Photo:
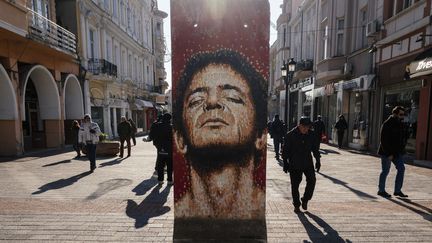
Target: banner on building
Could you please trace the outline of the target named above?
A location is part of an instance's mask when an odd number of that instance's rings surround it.
[[[233,239],[246,235],[259,239],[264,239],[266,234],[265,223],[265,193],[267,92],[268,67],[269,63],[269,5],[267,0],[223,0],[213,1],[191,0],[171,0],[172,51],[173,85],[174,169],[175,185],[174,189],[175,213],[174,240],[195,239],[222,239],[226,237]]]

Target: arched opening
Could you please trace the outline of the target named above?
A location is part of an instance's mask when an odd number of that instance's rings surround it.
[[[65,144],[72,144],[73,140],[71,130],[73,120],[80,120],[84,116],[83,95],[82,91],[81,86],[76,76],[72,74],[66,77],[65,82],[63,93],[64,99],[64,105],[65,117],[64,124]]]
[[[16,123],[18,120],[18,109],[16,96],[13,88],[12,83],[4,67],[0,63],[0,134],[2,134],[3,141],[5,141],[0,148],[0,156],[5,156],[16,155],[18,151],[17,142],[21,139],[16,135],[19,133],[16,128]]]
[[[25,81],[23,99],[21,112],[23,121],[22,125],[24,141],[24,150],[26,151],[34,149],[57,147],[61,145],[62,132],[61,127],[60,100],[57,86],[50,72],[43,66],[37,65],[30,69],[27,74]]]
[[[103,93],[103,92],[96,88],[93,88],[90,90],[91,94],[91,101],[92,105],[91,108],[91,112],[92,120],[98,124],[101,130],[105,132],[104,121],[104,113],[105,97]]]

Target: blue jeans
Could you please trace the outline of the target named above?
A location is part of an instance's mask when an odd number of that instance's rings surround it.
[[[380,192],[384,192],[385,190],[385,186],[387,175],[388,175],[390,171],[391,164],[392,161],[393,162],[397,170],[397,173],[395,181],[395,187],[394,192],[396,193],[401,192],[401,189],[403,185],[404,174],[405,168],[403,159],[401,155],[398,156],[394,158],[393,157],[393,161],[388,160],[390,159],[386,156],[381,156],[381,161],[382,169],[381,173],[379,177],[379,183],[378,187]]]
[[[89,157],[90,165],[90,169],[93,170],[96,168],[96,145],[94,144],[86,144],[87,154],[88,159]]]

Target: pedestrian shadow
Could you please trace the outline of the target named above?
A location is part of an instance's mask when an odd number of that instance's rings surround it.
[[[167,201],[168,196],[171,188],[171,186],[166,186],[161,192],[162,185],[157,185],[159,186],[154,187],[150,194],[138,205],[134,200],[129,199],[127,200],[126,215],[131,218],[135,219],[135,228],[141,228],[148,224],[150,218],[157,217],[167,213],[172,209],[168,206],[163,206]]]
[[[365,198],[374,200],[379,199],[376,197],[371,195],[356,189],[348,185],[348,183],[333,177],[325,174],[321,172],[317,172],[317,173],[330,180],[335,184],[341,185],[342,186],[350,190],[350,191],[354,193],[358,196],[362,198]]]
[[[73,160],[69,159],[66,159],[68,160],[64,160],[48,164],[42,166],[42,167],[46,167],[53,166],[61,164],[69,163]]]
[[[145,195],[146,192],[152,188],[158,183],[157,180],[151,177],[152,178],[147,179],[143,181],[139,184],[133,189],[132,188],[132,192],[135,192],[135,195]]]
[[[126,159],[127,158],[117,158],[115,159],[114,159],[110,161],[99,164],[99,168],[110,166],[116,165],[121,163],[122,161]]]
[[[430,214],[432,214],[432,209],[429,208],[418,203],[412,201],[412,200],[405,198],[398,198],[403,201],[404,201],[404,202],[412,205],[422,209],[423,210],[424,210]]]
[[[324,155],[331,154],[340,154],[340,153],[334,150],[330,149],[321,149],[318,151],[322,154],[326,154]]]
[[[300,221],[303,225],[308,235],[311,242],[336,242],[340,243],[344,242],[351,243],[351,241],[347,239],[347,240],[342,239],[339,235],[339,233],[328,224],[324,220],[317,216],[309,212],[299,213],[297,215]],[[324,232],[317,228],[314,224],[309,221],[308,217],[317,223],[321,227],[322,227]],[[305,240],[302,242],[310,242]]]
[[[132,180],[128,179],[112,179],[105,181],[98,184],[98,189],[85,199],[88,200],[93,200],[98,198],[104,195],[109,192],[117,189],[121,187],[127,186],[131,184],[132,184]]]
[[[78,181],[80,179],[92,173],[91,171],[88,171],[71,177],[66,179],[59,179],[59,180],[48,183],[40,187],[39,186],[39,190],[32,193],[34,195],[43,193],[50,190],[54,190],[66,187],[71,185]]]
[[[412,200],[399,198],[401,200],[404,202],[408,203],[406,204],[405,204],[398,200],[391,198],[385,198],[388,200],[392,202],[408,209],[421,216],[426,220],[430,222],[432,222],[432,218],[431,209],[428,208],[413,202],[411,201]],[[412,206],[411,205],[417,206],[426,211],[426,212],[423,211]]]

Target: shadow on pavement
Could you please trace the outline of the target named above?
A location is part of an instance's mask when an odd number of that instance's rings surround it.
[[[32,193],[33,195],[38,194],[40,194],[50,190],[54,190],[66,187],[71,185],[78,181],[80,179],[86,176],[91,174],[93,172],[88,171],[71,177],[66,179],[60,179],[56,181],[48,183],[40,187],[39,186],[39,191],[36,191]]]
[[[112,179],[105,181],[98,184],[98,189],[85,199],[89,200],[93,200],[98,198],[109,192],[117,189],[121,187],[127,186],[131,184],[132,184],[132,180],[128,179]]]
[[[135,195],[145,195],[145,193],[156,185],[157,185],[158,181],[154,178],[150,177],[152,178],[147,179],[143,181],[139,184],[133,189],[132,188],[132,192],[135,192]]]
[[[331,154],[340,154],[340,153],[334,150],[330,149],[321,149],[319,150],[321,154],[326,154],[324,155]]]
[[[404,202],[412,205],[422,209],[423,210],[424,210],[430,214],[432,214],[432,209],[429,208],[418,203],[412,201],[412,200],[405,198],[398,198],[403,201],[404,201]]]
[[[135,219],[135,228],[141,228],[148,224],[149,219],[155,217],[160,216],[170,211],[172,209],[168,206],[163,206],[167,201],[168,196],[171,188],[171,186],[166,186],[161,192],[162,185],[157,185],[159,186],[154,187],[150,194],[138,205],[135,201],[131,199],[127,200],[126,215],[131,218]]]
[[[338,179],[322,173],[323,172],[317,172],[317,174],[319,174],[326,178],[330,180],[334,183],[342,186],[348,189],[354,193],[358,196],[364,198],[373,199],[377,199],[377,197],[371,195],[356,189],[349,186],[348,183]]]
[[[385,198],[388,200],[392,202],[408,209],[421,216],[426,220],[430,222],[432,222],[432,214],[430,214],[430,210],[429,208],[423,206],[413,202],[410,201],[412,200],[406,199],[402,199],[400,198],[401,201],[391,198]],[[429,213],[416,208],[411,205],[417,206],[423,209],[424,210],[429,211]],[[403,203],[402,202],[402,201],[407,203],[409,203],[407,204]],[[411,204],[409,206],[408,204]]]
[[[351,242],[351,241],[347,239],[346,241],[340,237],[338,232],[335,230],[321,218],[309,212],[304,212],[306,213],[298,213],[297,215],[299,219],[303,225],[309,237],[312,242]],[[309,221],[308,217],[311,219],[316,222],[319,226],[323,228],[324,232],[326,232],[326,234],[325,234],[313,224]],[[308,242],[306,240],[302,242]],[[308,216],[307,218],[306,215]]]
[[[61,161],[48,164],[42,166],[42,167],[46,167],[53,166],[61,164],[70,163],[71,161],[71,159],[66,159],[68,160],[63,160]]]
[[[110,161],[99,164],[99,168],[105,167],[107,166],[111,166],[119,164],[124,160],[127,158],[117,158],[115,159],[114,159]]]

